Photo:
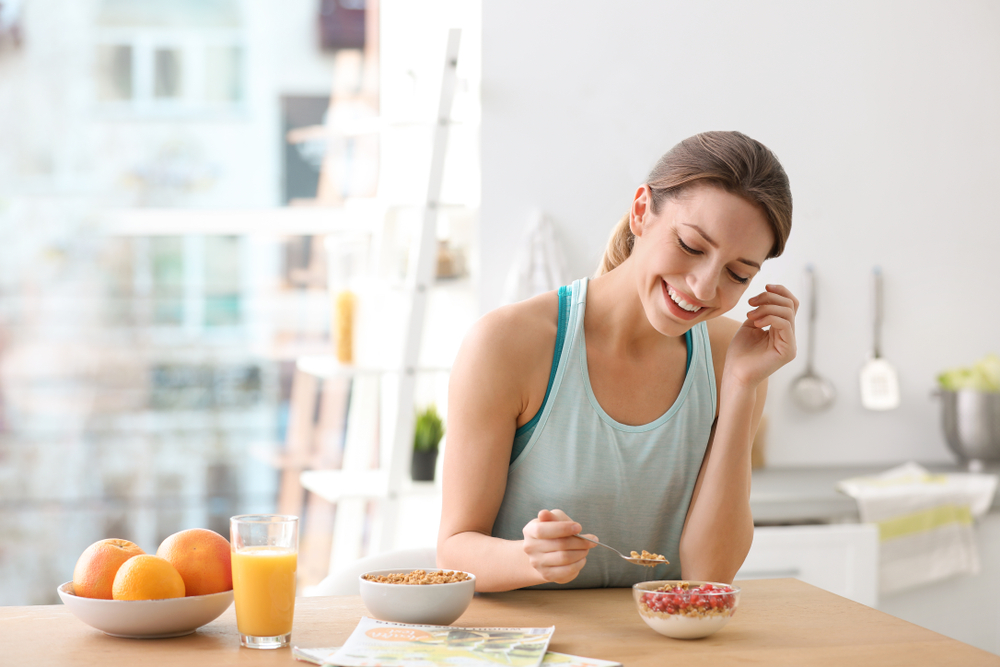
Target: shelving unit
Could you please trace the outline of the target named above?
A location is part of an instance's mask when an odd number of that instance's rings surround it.
[[[401,502],[404,498],[438,493],[435,483],[415,483],[408,477],[412,453],[417,376],[424,371],[447,372],[446,368],[420,368],[418,362],[430,290],[434,284],[438,247],[436,231],[441,204],[441,190],[453,99],[455,91],[460,30],[449,31],[433,141],[428,184],[419,227],[411,240],[406,279],[398,289],[406,306],[400,360],[387,365],[342,365],[331,355],[300,356],[296,364],[296,382],[303,388],[298,403],[294,404],[286,449],[292,460],[312,460],[319,454],[312,416],[316,410],[317,381],[334,387],[349,384],[350,400],[344,419],[343,456],[338,469],[298,470],[300,487],[336,507],[329,564],[331,572],[361,556],[366,531],[371,553],[391,549],[397,532]],[[307,510],[306,541],[320,540],[323,526],[317,524],[331,514],[310,506]],[[291,490],[287,507],[293,506]]]

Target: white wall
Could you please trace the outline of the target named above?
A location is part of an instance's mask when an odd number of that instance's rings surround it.
[[[522,227],[537,206],[554,217],[574,276],[593,272],[610,229],[659,155],[686,136],[710,129],[739,129],[776,151],[790,176],[795,202],[794,228],[785,255],[768,263],[747,294],[759,292],[765,282],[782,282],[801,293],[803,265],[814,262],[819,278],[816,368],[839,389],[835,407],[818,415],[805,415],[789,401],[789,385],[804,368],[805,317],[799,316],[800,357],[772,377],[767,412],[770,417],[768,465],[856,463],[892,464],[904,458],[928,462],[952,460],[939,429],[938,405],[931,395],[938,370],[972,362],[988,351],[1000,351],[1000,307],[997,295],[1000,236],[1000,70],[1000,5],[992,0],[839,2],[758,1],[532,2],[525,0],[483,1],[483,89],[480,309],[496,307]],[[902,407],[887,413],[866,412],[860,405],[857,374],[871,347],[870,268],[877,263],[884,268],[886,309],[882,350],[899,371],[903,395]]]

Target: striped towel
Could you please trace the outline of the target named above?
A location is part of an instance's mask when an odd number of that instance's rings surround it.
[[[881,594],[890,594],[957,575],[978,573],[980,567],[974,521],[989,509],[998,484],[997,475],[969,473],[932,474],[915,463],[907,463],[875,476],[852,478],[839,482],[837,488],[857,501],[862,522],[878,524],[880,539],[880,556],[879,577]]]

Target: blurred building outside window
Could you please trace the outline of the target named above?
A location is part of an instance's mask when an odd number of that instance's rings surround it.
[[[109,536],[131,539],[148,551],[175,530],[202,525],[226,534],[229,515],[275,509],[278,472],[251,452],[255,447],[280,445],[285,435],[291,372],[297,354],[331,350],[325,240],[333,227],[357,225],[352,206],[362,190],[376,195],[393,207],[377,231],[390,251],[382,272],[396,276],[405,268],[407,236],[417,221],[429,148],[407,123],[432,117],[443,36],[455,17],[474,27],[479,4],[440,0],[419,6],[383,1],[377,113],[383,127],[373,142],[361,135],[316,137],[304,151],[287,141],[288,131],[370,116],[352,97],[363,60],[352,50],[323,50],[321,4],[314,0],[283,0],[281,4],[218,0],[24,0],[13,31],[3,21],[10,0],[3,0],[0,17],[0,127],[17,128],[0,138],[0,417],[0,605],[55,603],[55,587],[70,578],[77,555],[92,542]],[[478,46],[474,29],[463,42],[465,87],[457,105],[445,191],[448,207],[438,235],[459,256],[469,256],[478,201]],[[470,308],[469,270],[462,270],[437,295],[431,314],[441,318],[443,333],[424,338],[431,354],[448,359]],[[281,111],[285,99],[327,100],[327,112],[310,109],[300,121]],[[317,200],[324,163],[340,202],[328,212]],[[298,160],[299,186],[285,178],[291,154]]]

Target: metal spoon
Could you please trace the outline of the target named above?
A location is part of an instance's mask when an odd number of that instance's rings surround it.
[[[806,278],[809,297],[809,322],[806,352],[806,367],[804,372],[794,380],[792,387],[793,398],[800,407],[809,411],[819,411],[829,407],[835,398],[836,392],[831,382],[817,374],[813,368],[813,352],[815,336],[816,301],[815,277],[813,267],[810,263],[806,268]]]
[[[576,534],[575,537],[588,541],[611,550],[630,563],[641,565],[647,567],[652,567],[663,564],[669,564],[670,561],[657,559],[639,558],[627,556],[610,546],[593,539],[584,536],[580,534]]]

